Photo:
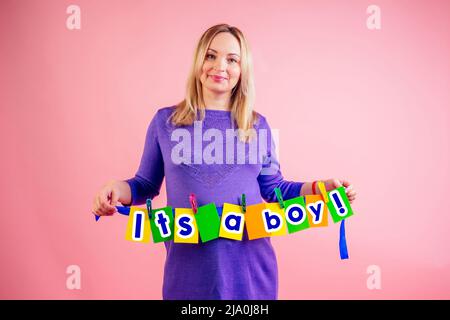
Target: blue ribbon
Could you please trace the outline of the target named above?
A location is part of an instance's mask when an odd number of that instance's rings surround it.
[[[123,215],[127,215],[128,216],[130,212],[130,207],[122,206],[116,206],[116,208],[118,212],[119,213]],[[94,214],[95,215],[95,219],[97,222],[100,218],[100,216]]]
[[[349,258],[348,253],[346,240],[345,229],[345,219],[341,221],[340,228],[339,248],[340,252],[340,256],[343,261],[343,259],[347,259]]]

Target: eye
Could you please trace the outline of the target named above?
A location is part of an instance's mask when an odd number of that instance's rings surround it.
[[[231,58],[228,60],[234,63],[237,63],[237,60],[232,58]]]
[[[210,58],[215,58],[215,56],[211,54],[207,54],[206,57],[207,60],[210,60]]]

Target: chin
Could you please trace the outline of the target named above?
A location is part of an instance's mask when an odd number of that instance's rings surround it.
[[[216,86],[208,86],[207,88],[212,91],[217,91],[224,92],[231,91],[231,89],[222,87],[223,86],[218,85]]]

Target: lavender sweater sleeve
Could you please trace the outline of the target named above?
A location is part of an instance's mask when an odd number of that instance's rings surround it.
[[[144,203],[149,196],[152,199],[159,194],[163,179],[164,179],[164,164],[157,133],[158,117],[158,113],[156,113],[149,125],[147,131],[143,153],[138,170],[133,178],[126,180],[130,187],[132,199],[131,205],[140,205]]]
[[[260,192],[263,199],[267,202],[278,202],[274,190],[276,187],[280,188],[283,199],[291,199],[300,196],[300,191],[303,184],[302,182],[296,182],[284,180],[283,176],[280,169],[280,165],[276,155],[276,148],[270,127],[265,118],[261,116],[261,120],[260,129],[267,129],[267,143],[266,154],[263,160],[263,167],[257,179],[260,187]]]

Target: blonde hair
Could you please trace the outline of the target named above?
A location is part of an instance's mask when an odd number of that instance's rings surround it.
[[[211,27],[203,33],[196,47],[194,58],[187,81],[186,90],[186,94],[184,100],[177,104],[175,109],[170,118],[173,124],[177,126],[188,125],[192,125],[197,118],[198,112],[200,113],[200,120],[203,120],[205,115],[205,104],[202,92],[202,84],[200,80],[200,76],[203,64],[209,47],[212,41],[217,34],[223,32],[229,32],[237,39],[240,45],[241,55],[240,61],[241,69],[240,79],[232,91],[230,102],[231,119],[236,122],[238,129],[238,134],[241,140],[246,142],[250,141],[254,134],[253,126],[257,118],[257,114],[253,110],[254,99],[255,95],[253,73],[253,64],[250,49],[246,39],[243,34],[238,28],[225,24],[219,24]]]

